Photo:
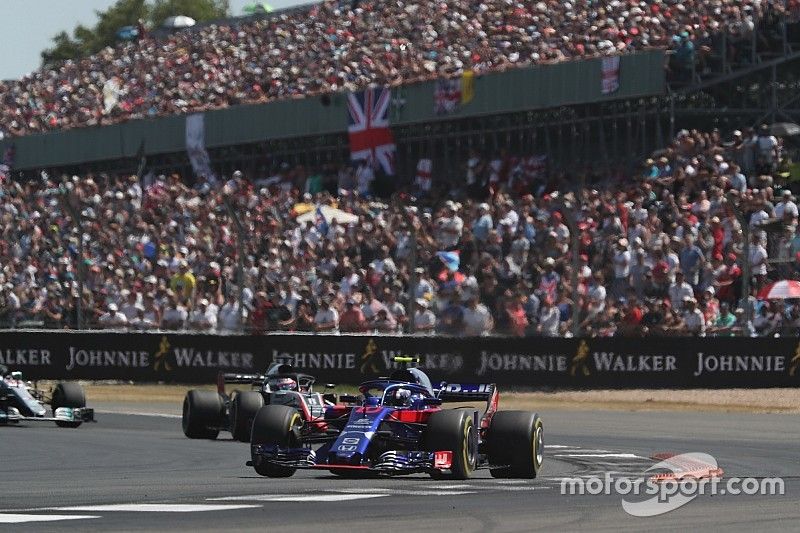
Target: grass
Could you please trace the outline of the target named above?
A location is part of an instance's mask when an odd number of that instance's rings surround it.
[[[650,411],[697,411],[777,413],[800,413],[800,389],[750,389],[694,390],[609,390],[501,393],[500,409],[532,409],[537,410],[558,409],[588,411],[595,410]],[[179,405],[187,391],[194,388],[215,390],[215,385],[129,384],[107,383],[84,383],[89,402],[109,402],[145,405],[149,403],[172,403]],[[342,385],[336,387],[336,393],[357,393],[357,386]]]

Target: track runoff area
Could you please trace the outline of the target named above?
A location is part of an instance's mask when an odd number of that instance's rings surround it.
[[[97,423],[70,430],[37,424],[0,428],[4,452],[0,528],[25,531],[196,530],[253,530],[273,527],[291,531],[372,531],[377,527],[412,527],[416,530],[502,531],[602,529],[676,529],[688,526],[749,530],[795,529],[799,517],[798,495],[800,420],[796,415],[682,412],[590,412],[551,410],[539,411],[545,426],[544,464],[536,480],[494,479],[484,470],[465,481],[435,480],[426,475],[343,480],[326,472],[299,471],[289,479],[262,478],[244,463],[249,459],[248,444],[233,441],[226,433],[217,441],[185,439],[177,406],[149,410],[140,404],[95,403]]]

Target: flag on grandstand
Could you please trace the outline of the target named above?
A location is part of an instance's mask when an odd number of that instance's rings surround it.
[[[323,213],[320,206],[317,206],[315,214],[316,222],[316,226],[318,231],[323,238],[327,236],[329,230],[329,226]]]
[[[348,106],[348,128],[351,156],[351,161],[366,160],[374,167],[381,166],[386,174],[394,175],[395,171],[394,164],[396,147],[393,135],[389,125],[389,108],[391,100],[391,88],[370,88],[360,92],[347,94]]]
[[[460,107],[461,97],[461,79],[439,79],[435,82],[434,97],[434,112],[438,115],[448,114],[453,112]]]
[[[434,112],[439,115],[452,113],[459,109],[462,105],[469,103],[474,97],[474,73],[470,70],[463,72],[461,77],[453,79],[438,79],[435,84],[434,89]]]
[[[119,97],[122,92],[120,87],[118,78],[115,76],[105,81],[102,89],[104,105],[104,113],[109,114],[117,105],[119,101]]]
[[[415,179],[415,184],[418,190],[428,192],[431,190],[432,182],[432,161],[428,158],[423,158],[418,161]]]
[[[204,114],[200,113],[186,115],[185,130],[187,153],[195,175],[200,176],[205,176],[208,181],[213,184],[217,181],[212,169],[209,155],[205,147],[204,118]]]
[[[460,266],[460,256],[459,251],[438,251],[437,255],[447,268],[448,270],[453,271],[457,271]]]
[[[462,88],[461,89],[461,105],[466,104],[472,101],[474,97],[474,72],[471,70],[467,70],[463,72],[461,79]]]
[[[602,59],[601,94],[610,94],[615,92],[619,89],[620,67],[620,56],[614,56],[610,57],[606,57]]]

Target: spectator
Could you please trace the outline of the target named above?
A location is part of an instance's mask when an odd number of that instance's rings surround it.
[[[185,326],[188,315],[186,308],[182,305],[179,299],[176,295],[172,294],[169,299],[169,302],[162,316],[161,329],[168,330],[182,330]]]
[[[359,332],[365,331],[366,327],[366,323],[364,315],[360,308],[355,305],[355,301],[351,299],[347,299],[345,306],[345,311],[341,314],[339,322],[340,331],[344,333]]]
[[[218,322],[217,318],[218,310],[216,305],[210,303],[208,299],[203,298],[198,301],[196,308],[189,313],[188,320],[188,326],[196,331],[209,332],[215,330]]]
[[[127,289],[123,289],[120,293],[121,298],[125,300],[120,306],[120,312],[126,316],[129,323],[138,316],[137,301],[137,294]]]
[[[482,336],[487,335],[494,329],[494,321],[486,306],[480,303],[477,295],[469,297],[462,312],[463,332],[464,336]]]
[[[706,324],[703,314],[697,307],[697,301],[692,297],[685,297],[683,301],[683,306],[684,310],[683,315],[683,322],[686,332],[694,336],[704,336]]]
[[[416,307],[414,319],[414,323],[415,331],[424,334],[429,334],[434,332],[436,324],[436,318],[433,312],[429,308],[427,300],[421,298],[416,300]]]
[[[219,331],[226,333],[240,332],[243,327],[242,319],[247,320],[247,314],[245,309],[241,307],[236,294],[231,291],[227,295],[224,303],[220,309],[217,323]]]
[[[683,271],[677,271],[675,274],[675,281],[669,288],[668,292],[670,301],[674,309],[679,312],[683,311],[683,308],[686,302],[694,298],[694,292],[691,286],[684,279],[684,275]]]
[[[320,304],[320,307],[314,318],[314,329],[318,332],[337,333],[339,326],[339,317],[338,313],[330,304],[330,300],[327,298],[323,298]]]
[[[109,303],[107,306],[107,311],[99,317],[99,322],[100,326],[107,329],[118,328],[125,326],[127,323],[127,318],[120,311],[116,303]]]
[[[551,297],[546,297],[541,307],[538,323],[538,332],[542,335],[548,337],[555,337],[559,336],[560,314],[557,309],[553,304]]]

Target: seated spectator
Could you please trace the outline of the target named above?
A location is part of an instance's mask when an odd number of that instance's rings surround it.
[[[189,313],[187,325],[191,329],[198,331],[209,332],[215,330],[218,322],[217,319],[218,310],[216,305],[210,303],[208,299],[202,297],[198,302],[196,307]]]
[[[429,307],[427,300],[421,298],[416,300],[416,307],[414,319],[414,327],[416,332],[423,334],[430,334],[434,332],[436,325],[436,317]]]
[[[345,310],[342,313],[339,320],[339,325],[340,331],[344,333],[359,332],[365,331],[366,327],[366,323],[364,315],[360,308],[355,305],[355,301],[351,299],[347,299],[345,306]]]
[[[330,298],[323,298],[320,303],[320,307],[314,318],[314,330],[317,332],[337,333],[339,326],[339,317],[338,313],[330,304]]]
[[[107,306],[107,311],[101,315],[98,321],[101,327],[108,329],[124,327],[128,322],[126,316],[119,311],[117,304],[113,303],[109,303]]]
[[[168,330],[180,330],[184,329],[188,315],[189,314],[177,295],[172,295],[170,298],[162,316],[161,329]]]

